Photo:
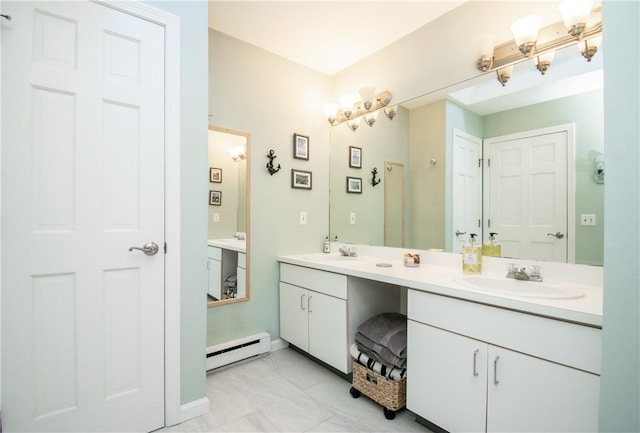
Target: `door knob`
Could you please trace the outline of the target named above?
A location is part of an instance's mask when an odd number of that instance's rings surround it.
[[[458,230],[456,230],[455,234],[458,238],[458,236],[466,234],[466,232],[461,232]]]
[[[547,236],[553,236],[557,238],[557,239],[561,239],[565,237],[564,233],[560,232],[556,232],[555,234],[551,233],[547,233]]]
[[[129,248],[130,252],[134,250],[139,250],[145,253],[146,255],[151,256],[156,255],[159,249],[158,245],[154,242],[149,242],[142,246],[144,247],[139,247],[133,246]]]

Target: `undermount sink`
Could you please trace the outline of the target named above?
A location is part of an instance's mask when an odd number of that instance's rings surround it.
[[[468,287],[489,293],[501,294],[520,297],[544,299],[575,299],[583,297],[584,293],[577,290],[546,284],[543,282],[536,282],[526,281],[504,278],[495,278],[483,276],[467,276],[457,280],[457,282]]]
[[[326,254],[322,253],[324,254],[319,254],[303,256],[304,260],[315,261],[354,261],[358,259],[358,256],[343,256],[335,254]]]

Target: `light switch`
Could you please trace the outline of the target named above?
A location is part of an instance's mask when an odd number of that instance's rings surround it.
[[[214,213],[213,216],[213,222],[219,222],[220,220],[220,214],[218,213]]]
[[[307,213],[306,211],[302,211],[300,212],[299,221],[300,225],[306,225],[307,223]]]
[[[586,226],[595,226],[596,224],[596,215],[594,214],[581,214],[581,225]]]
[[[351,212],[350,215],[350,224],[356,224],[356,214],[355,212]]]

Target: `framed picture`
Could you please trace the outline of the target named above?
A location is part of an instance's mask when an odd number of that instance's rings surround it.
[[[309,137],[304,135],[294,134],[293,139],[293,154],[294,158],[298,159],[309,160]]]
[[[210,182],[221,183],[222,181],[222,169],[220,168],[210,168]]]
[[[349,147],[349,167],[356,168],[361,168],[362,166],[362,149],[358,147],[350,146]]]
[[[347,176],[346,179],[346,185],[347,193],[362,193],[362,178],[351,177]]]
[[[293,188],[308,189],[312,189],[312,174],[310,171],[306,171],[293,169],[291,171],[291,187]]]
[[[210,205],[219,206],[221,205],[221,200],[222,192],[220,191],[216,191],[210,190],[209,197],[209,203]]]

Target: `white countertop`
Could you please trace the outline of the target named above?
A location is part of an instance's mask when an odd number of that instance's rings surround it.
[[[212,239],[208,240],[208,246],[211,246],[229,250],[238,251],[236,252],[246,253],[246,239],[239,240],[235,238],[231,238],[229,239]]]
[[[411,251],[389,248],[390,254],[379,253],[385,247],[371,247],[369,256],[358,246],[358,257],[354,258],[341,257],[338,253],[325,254],[315,253],[279,256],[277,261],[386,283],[418,290],[509,309],[542,316],[598,327],[602,327],[602,269],[580,265],[549,263],[543,262],[539,263],[544,280],[541,284],[563,288],[584,293],[582,297],[571,299],[554,299],[523,297],[494,293],[474,288],[464,282],[465,276],[461,269],[459,254],[420,251],[423,263],[418,267],[405,267],[399,251]],[[483,268],[482,277],[506,279],[500,269],[506,269],[505,262],[518,262],[520,267],[525,262],[531,265],[532,261],[521,261],[483,257]],[[378,263],[390,263],[392,267],[378,267]],[[532,285],[539,283],[521,282]]]

